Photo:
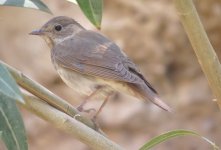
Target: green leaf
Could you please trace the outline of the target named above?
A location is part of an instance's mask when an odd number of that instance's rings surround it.
[[[219,148],[219,147],[215,145],[216,144],[212,142],[206,138],[192,131],[184,130],[172,130],[174,131],[170,131],[166,133],[160,135],[154,138],[149,141],[138,150],[150,150],[148,149],[152,148],[158,144],[159,144],[170,139],[174,137],[184,136],[189,135],[196,136],[204,140],[210,144],[212,145],[214,150],[218,150]]]
[[[78,4],[76,0],[66,0],[75,4]]]
[[[2,131],[0,131],[0,139],[2,139]]]
[[[8,149],[9,150],[26,150],[28,149],[27,140],[23,123],[21,116],[16,106],[16,102],[5,95],[1,93],[0,94],[0,131],[2,131],[2,137],[1,137],[5,144]]]
[[[49,9],[42,1],[38,0],[0,0],[0,5],[9,6],[22,7],[35,9],[43,11],[48,13],[52,13],[51,12]]]
[[[16,100],[20,102],[24,103],[24,101],[21,95],[21,93],[16,83],[11,75],[5,67],[1,64],[0,65],[0,93],[1,93],[11,98],[11,99]]]
[[[85,15],[91,22],[93,24],[99,29],[100,29],[102,17],[103,5],[103,0],[76,0],[81,9],[84,13]]]

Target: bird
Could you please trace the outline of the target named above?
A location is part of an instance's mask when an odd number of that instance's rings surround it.
[[[86,29],[72,18],[64,16],[58,16],[51,19],[43,25],[40,29],[34,30],[29,34],[41,36],[44,39],[51,50],[51,60],[54,67],[64,82],[74,90],[81,94],[88,96],[88,98],[77,108],[81,111],[89,98],[101,92],[106,97],[101,106],[94,117],[95,119],[104,106],[111,95],[116,91],[132,96],[145,101],[145,102],[150,101],[161,108],[166,111],[171,111],[171,108],[167,104],[162,101],[157,92],[153,87],[146,79],[134,62],[111,40],[104,35],[98,32]]]

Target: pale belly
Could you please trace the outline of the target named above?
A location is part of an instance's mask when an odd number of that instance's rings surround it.
[[[60,75],[62,79],[66,84],[77,92],[81,94],[88,95],[89,95],[95,91],[99,86],[103,86],[103,84],[102,83],[98,83],[94,77],[80,74],[80,73],[73,71],[68,70],[70,69],[57,68],[57,71],[59,75]]]
[[[98,78],[96,78],[92,76],[84,75],[75,71],[70,70],[68,69],[57,67],[56,69],[58,73],[61,77],[64,82],[70,87],[77,92],[84,95],[89,95],[91,94],[99,88],[103,87],[103,91],[106,91],[101,93],[107,95],[108,93],[109,92],[116,91],[120,92],[133,96],[135,96],[132,89],[128,87],[126,83],[113,81],[114,80],[106,80]]]

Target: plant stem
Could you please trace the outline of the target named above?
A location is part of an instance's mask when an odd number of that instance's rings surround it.
[[[18,103],[27,109],[33,112],[42,118],[46,120],[54,125],[60,129],[74,136],[82,142],[86,144],[93,149],[98,150],[124,150],[120,146],[116,144],[97,132],[83,124],[75,119],[51,106],[46,103],[37,97],[24,95],[23,97],[24,97],[26,103],[25,104],[21,103]]]
[[[216,54],[209,40],[205,31],[198,15],[195,7],[192,1],[193,0],[174,0],[175,5],[179,15],[182,23],[187,33],[189,38],[197,57],[202,69],[208,80],[211,88],[217,100],[220,110],[221,108],[221,68],[220,63]]]
[[[69,115],[72,117],[76,116],[77,115],[76,119],[80,121],[89,127],[102,133],[103,132],[99,129],[97,129],[97,126],[89,119],[83,116],[79,115],[79,113],[77,109],[76,109],[70,104],[66,101],[54,94],[50,91],[36,82],[32,80],[19,71],[1,61],[0,62],[0,63],[4,65],[9,71],[19,85],[34,95],[45,101],[49,104],[60,110]]]

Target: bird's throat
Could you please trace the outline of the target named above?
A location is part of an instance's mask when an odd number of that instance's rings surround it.
[[[46,36],[43,36],[43,38],[46,42],[50,49],[52,49],[54,47],[54,43],[52,39]]]

